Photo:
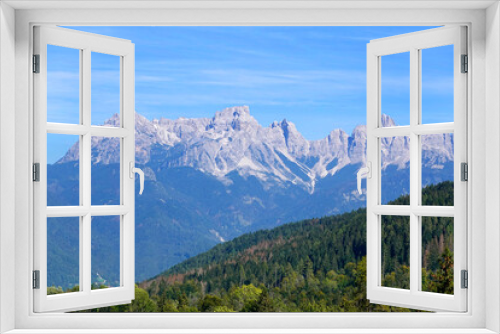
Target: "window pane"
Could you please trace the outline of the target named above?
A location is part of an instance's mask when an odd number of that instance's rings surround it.
[[[120,127],[120,57],[112,55],[102,54],[103,53],[92,52],[91,59],[91,83],[92,87],[91,102],[91,121],[92,125],[102,125]]]
[[[47,218],[47,295],[79,291],[79,273],[80,219],[79,217],[66,217],[62,218]]]
[[[92,242],[91,263],[92,269],[92,288],[97,289],[107,287],[120,287],[120,216],[97,216],[92,218],[91,234]]]
[[[421,50],[421,102],[422,124],[432,123],[453,122],[454,116],[454,45],[444,46]]]
[[[382,245],[382,286],[395,288],[410,289],[410,284],[409,268],[410,260],[410,217],[406,216],[381,216]]]
[[[91,202],[92,205],[120,205],[120,188],[120,156],[121,138],[97,137],[92,137],[92,174],[91,193],[92,197]]]
[[[421,159],[422,163],[422,205],[435,206],[454,206],[454,139],[453,134],[438,134],[434,135],[421,135],[422,157]],[[436,197],[436,193],[441,194]]]
[[[76,206],[80,205],[79,164],[80,159],[79,152],[79,136],[75,135],[51,134],[47,134],[47,206]]]
[[[453,254],[454,248],[454,222],[453,218],[443,217],[421,217],[422,225],[422,291],[434,292],[448,294],[453,294],[454,284],[454,268],[453,264],[454,258]]]
[[[47,122],[80,124],[80,50],[57,46],[47,45]]]
[[[382,56],[381,61],[381,111],[382,115],[381,120],[381,127],[388,127],[400,125],[410,125],[410,119],[410,56],[408,51],[404,53]]]
[[[381,153],[381,204],[405,205],[409,205],[410,181],[410,141],[409,137],[403,136],[399,137],[385,137],[380,139]]]

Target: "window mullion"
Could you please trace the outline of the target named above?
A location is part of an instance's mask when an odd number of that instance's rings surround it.
[[[419,123],[419,93],[420,89],[419,76],[419,50],[414,48],[410,50],[410,140],[410,205],[411,209],[410,220],[410,291],[414,293],[418,292],[421,280],[420,267],[420,252],[419,241],[420,237],[419,228],[419,224],[420,218],[414,211],[418,204],[420,186],[419,181],[419,136],[414,132]]]
[[[80,287],[80,291],[82,291],[86,293],[90,293],[91,289],[91,218],[90,214],[87,214],[81,218],[82,222],[82,229],[81,240],[82,240],[80,248],[82,253],[81,254],[82,261],[80,263],[80,276],[82,279],[82,287]]]
[[[82,286],[81,290],[89,294],[91,290],[91,217],[90,213],[91,201],[91,132],[89,130],[82,136],[80,153],[81,173],[80,181],[81,185],[83,207],[89,208],[89,212],[84,215],[82,219],[82,234],[81,253],[82,260],[80,264],[80,271],[82,279]],[[91,50],[87,48],[83,50],[82,72],[81,79],[82,86],[81,89],[81,95],[82,111],[81,113],[82,125],[90,129],[91,121]]]

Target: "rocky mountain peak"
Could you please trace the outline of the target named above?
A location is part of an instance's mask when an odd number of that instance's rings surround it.
[[[217,118],[238,118],[248,116],[250,115],[250,111],[248,106],[233,106],[235,107],[230,107],[226,108],[221,111],[217,111],[215,114],[214,119]]]
[[[275,120],[275,122],[274,120],[272,124],[271,122],[270,128],[276,128],[281,127],[280,124],[280,122],[279,122]]]
[[[120,125],[120,116],[118,113],[114,113],[111,118],[107,119],[103,125],[106,126],[115,127],[119,127]]]
[[[366,164],[366,152],[367,138],[366,125],[357,125],[354,129],[350,138],[349,139],[349,156],[352,163],[359,163]]]
[[[295,124],[286,120],[287,119],[283,119],[279,124],[279,126],[282,130],[285,137],[285,138],[289,138],[290,136],[294,136],[297,134],[299,134],[296,128]]]
[[[250,130],[250,128],[257,128],[261,127],[255,119],[250,113],[248,106],[243,106],[239,107],[235,107],[227,108],[221,111],[216,112],[209,125],[207,129],[212,129],[216,131],[226,131],[231,130],[237,131],[246,130]]]
[[[290,126],[294,126],[294,124],[286,120],[286,118],[284,119],[279,123],[280,127],[284,128],[288,128]]]
[[[296,128],[295,124],[284,119],[279,123],[279,127],[282,131],[285,142],[289,153],[296,157],[300,157],[308,154],[310,143],[302,135]]]
[[[381,123],[382,127],[392,127],[397,126],[397,125],[393,119],[388,115],[384,114],[382,114],[381,119]]]

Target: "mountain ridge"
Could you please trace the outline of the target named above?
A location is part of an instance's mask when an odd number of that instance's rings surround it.
[[[254,176],[264,184],[273,184],[283,182],[292,182],[312,194],[317,181],[329,175],[333,176],[346,166],[366,163],[366,125],[357,125],[349,136],[343,129],[334,129],[324,138],[317,140],[306,140],[293,123],[285,119],[279,122],[275,121],[267,127],[261,126],[251,114],[248,106],[236,106],[217,111],[213,118],[180,118],[173,120],[163,118],[150,121],[138,113],[135,114],[136,130],[136,163],[145,165],[151,161],[151,149],[156,146],[173,153],[163,167],[190,167],[214,176],[224,183],[230,183],[229,174],[235,171],[244,178]],[[429,135],[422,137],[422,147],[426,154],[425,161],[432,161],[433,169],[453,160],[453,134]],[[381,139],[382,155],[382,170],[393,164],[402,169],[409,163],[409,139],[405,137]],[[119,151],[113,141],[103,138],[99,139],[94,137],[92,141],[93,163],[115,163],[119,161]],[[76,161],[79,156],[79,145],[75,144],[68,151],[57,163]],[[382,115],[381,122],[384,127],[397,125],[388,115]],[[106,122],[104,126],[117,126],[120,118],[116,114]],[[147,177],[155,179],[154,171],[149,170]]]

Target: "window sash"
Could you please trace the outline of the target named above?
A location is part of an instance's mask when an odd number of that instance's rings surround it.
[[[367,48],[367,160],[372,165],[372,177],[367,180],[367,298],[374,303],[427,310],[452,311],[466,312],[467,308],[467,289],[461,289],[461,278],[460,271],[467,268],[467,183],[460,180],[460,162],[467,162],[467,113],[467,76],[460,72],[460,56],[467,53],[465,40],[466,36],[466,27],[454,26],[433,29],[371,41]],[[419,124],[421,119],[420,84],[420,50],[454,44],[454,123]],[[421,284],[421,219],[424,216],[454,217],[454,295],[448,295],[419,291]],[[418,204],[421,192],[420,134],[454,133],[454,207],[429,207]],[[381,56],[404,52],[410,52],[410,126],[381,128],[381,99],[380,95],[381,77]],[[410,217],[410,290],[397,289],[381,286],[382,258],[382,245],[381,216],[386,214],[391,215],[404,215]],[[395,206],[381,205],[380,137],[404,136],[410,137],[410,206]]]
[[[134,201],[134,179],[129,177],[129,162],[135,161],[135,147],[134,68],[134,46],[130,41],[60,28],[40,26],[34,28],[34,54],[40,54],[40,73],[34,74],[34,161],[40,163],[40,182],[34,183],[34,270],[40,270],[40,289],[33,289],[35,312],[72,311],[97,307],[128,303],[134,298],[135,288],[134,265]],[[47,123],[47,48],[48,44],[80,50],[80,124]],[[47,217],[80,217],[79,238],[80,242],[79,259],[79,292],[67,293],[47,296]],[[79,177],[80,199],[80,206],[47,207],[47,146],[46,137],[48,133],[79,135],[80,141],[80,173]],[[120,128],[114,128],[91,125],[91,52],[96,52],[120,56],[120,113],[121,117]],[[91,289],[91,270],[92,266],[91,251],[91,222],[92,216],[120,215],[120,287],[96,290]],[[121,142],[120,165],[120,205],[106,206],[91,205],[91,136],[99,136],[119,138]]]

